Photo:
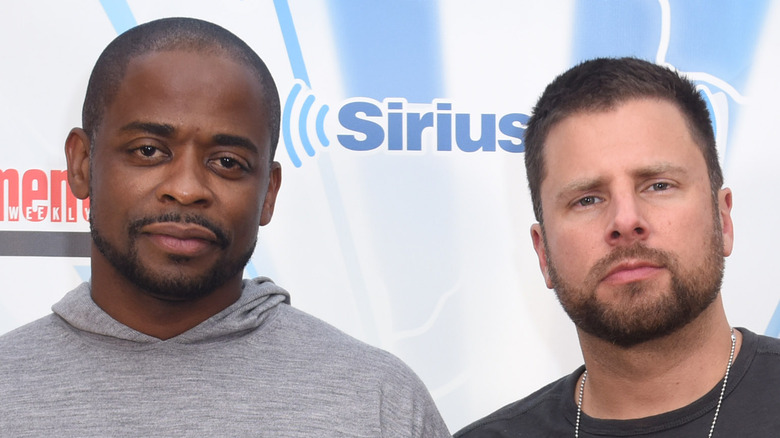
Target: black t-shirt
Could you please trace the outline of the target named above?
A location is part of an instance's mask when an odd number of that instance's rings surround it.
[[[780,339],[757,335],[743,328],[738,328],[743,335],[742,347],[731,369],[713,437],[780,437]],[[575,386],[585,367],[581,367],[573,373],[544,387],[526,398],[506,406],[466,427],[455,434],[456,438],[542,437],[573,437],[577,410],[573,397]],[[598,420],[583,414],[580,421],[580,437],[618,437],[639,436],[643,437],[686,438],[707,437],[710,429],[722,385],[722,381],[700,399],[683,408],[659,415],[634,420]]]

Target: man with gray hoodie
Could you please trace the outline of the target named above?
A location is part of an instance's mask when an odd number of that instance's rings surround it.
[[[256,245],[258,227],[270,222],[281,179],[280,164],[272,160],[278,139],[280,112],[276,86],[264,63],[242,40],[219,26],[195,19],[175,18],[149,22],[118,36],[102,53],[91,74],[83,110],[83,128],[73,128],[66,141],[69,186],[76,197],[91,200],[91,280],[75,288],[53,307],[52,314],[0,337],[0,434],[4,436],[258,436],[281,437],[446,437],[450,436],[424,385],[408,367],[389,353],[370,347],[289,306],[289,294],[266,279],[243,280],[242,272]]]

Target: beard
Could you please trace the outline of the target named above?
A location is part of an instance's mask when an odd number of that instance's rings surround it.
[[[713,233],[701,264],[693,269],[684,269],[676,256],[671,253],[637,244],[627,247],[618,247],[599,261],[592,267],[583,283],[574,285],[565,281],[556,270],[547,249],[549,275],[559,301],[576,326],[585,332],[621,347],[626,348],[648,341],[663,337],[683,327],[696,318],[714,301],[720,292],[724,268],[723,243],[719,220],[716,220]],[[658,266],[665,267],[671,274],[670,290],[661,293],[651,290],[654,286],[648,282],[637,281],[623,285],[615,292],[621,297],[617,303],[608,303],[598,300],[597,289],[600,281],[617,262],[629,258],[649,261]]]
[[[90,222],[90,231],[95,246],[113,267],[130,282],[156,298],[168,301],[187,301],[205,297],[236,275],[242,272],[254,251],[257,240],[256,237],[248,250],[234,259],[223,259],[218,261],[209,269],[197,275],[186,274],[182,271],[171,273],[164,273],[156,271],[151,267],[145,265],[137,253],[137,241],[142,227],[155,222],[175,222],[194,223],[207,228],[215,234],[217,245],[223,250],[231,246],[226,231],[201,216],[172,213],[153,217],[147,217],[131,221],[128,227],[128,250],[122,251],[102,236],[92,216]],[[185,264],[190,258],[171,254],[168,259],[177,264]]]

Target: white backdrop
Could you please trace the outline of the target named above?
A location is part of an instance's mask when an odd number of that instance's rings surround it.
[[[724,297],[731,323],[775,336],[780,335],[779,294],[770,283],[780,237],[773,232],[780,208],[776,201],[778,150],[774,135],[780,99],[780,2],[658,1],[660,0],[556,2],[554,6],[528,1],[361,2],[357,0],[175,1],[49,1],[7,2],[0,6],[0,125],[4,137],[0,147],[0,279],[0,334],[43,315],[66,291],[89,278],[88,258],[57,238],[82,235],[89,229],[78,204],[69,210],[55,173],[65,169],[63,143],[69,128],[80,125],[80,109],[89,72],[103,47],[128,26],[167,16],[190,16],[211,20],[233,31],[258,51],[275,77],[285,111],[283,137],[276,156],[283,166],[283,184],[273,222],[260,230],[259,245],[245,275],[267,275],[291,292],[293,305],[324,319],[352,335],[397,354],[421,374],[452,431],[570,371],[582,362],[572,325],[542,281],[529,237],[532,214],[518,138],[522,121],[547,82],[579,60],[598,55],[635,55],[672,66],[694,77],[711,103],[728,186],[734,190],[735,250],[727,262]],[[413,126],[418,118],[433,125],[420,131]]]

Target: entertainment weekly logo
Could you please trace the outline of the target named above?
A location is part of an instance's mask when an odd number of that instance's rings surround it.
[[[67,170],[57,170],[29,169],[25,170],[9,168],[0,170],[0,223],[18,222],[22,220],[29,222],[76,223],[87,223],[89,218],[89,199],[79,200],[71,192],[67,183]]]

